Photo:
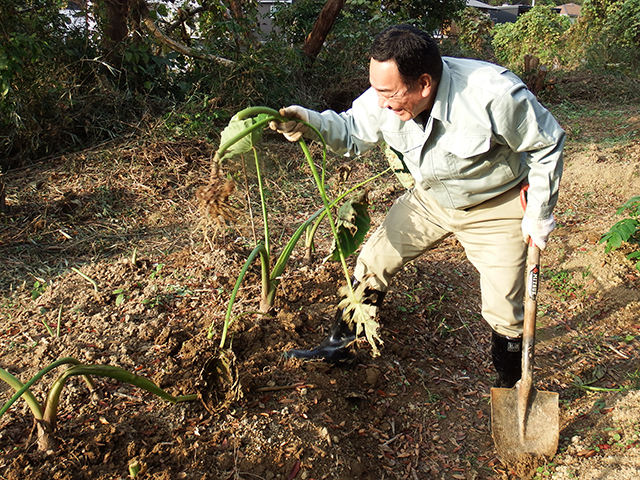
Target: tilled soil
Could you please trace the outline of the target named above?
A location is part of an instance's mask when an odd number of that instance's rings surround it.
[[[487,479],[526,478],[635,479],[640,473],[639,274],[625,257],[631,247],[605,254],[599,239],[617,219],[615,209],[640,190],[639,110],[625,108],[615,118],[561,119],[569,134],[562,192],[556,212],[558,227],[543,255],[535,372],[536,388],[560,394],[561,426],[558,454],[528,473],[500,463],[491,437],[490,390],[494,377],[489,354],[490,332],[481,317],[478,277],[455,238],[448,239],[438,249],[407,265],[396,278],[380,312],[382,354],[375,358],[365,340],[354,346],[354,362],[341,366],[285,359],[287,349],[313,347],[326,335],[339,300],[336,290],[346,282],[340,264],[322,261],[331,249],[326,225],[317,233],[314,260],[307,262],[299,245],[282,275],[272,315],[257,314],[260,294],[260,261],[251,266],[233,307],[233,322],[227,344],[235,355],[241,398],[224,403],[202,392],[212,380],[205,366],[217,354],[228,300],[240,271],[262,229],[256,202],[253,168],[238,161],[227,166],[237,184],[231,199],[238,221],[221,226],[204,221],[193,194],[206,180],[213,145],[195,141],[146,141],[108,146],[6,174],[8,211],[0,216],[1,287],[0,366],[24,382],[59,358],[72,357],[83,363],[117,366],[153,382],[173,396],[199,394],[199,399],[172,404],[135,386],[98,376],[93,395],[79,377],[72,377],[63,389],[52,449],[39,451],[33,417],[25,401],[18,400],[0,422],[0,477],[8,479],[127,479],[134,460],[142,467],[136,478],[173,479]],[[292,146],[267,137],[264,156],[271,209],[269,232],[278,251],[299,224],[321,206],[301,154]],[[330,192],[338,192],[387,167],[380,151],[355,160],[330,159],[327,182]],[[369,187],[373,229],[403,189],[394,177],[386,175]],[[31,389],[41,403],[65,365],[38,381]],[[627,140],[610,143],[602,135],[616,131]],[[0,400],[7,401],[14,392],[1,383]]]

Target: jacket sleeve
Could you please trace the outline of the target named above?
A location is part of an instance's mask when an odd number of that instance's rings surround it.
[[[382,141],[382,135],[379,127],[381,110],[377,105],[377,98],[373,90],[369,89],[352,103],[352,107],[348,110],[339,114],[331,110],[327,110],[321,113],[309,109],[309,122],[319,130],[325,140],[328,148],[333,152],[339,155],[356,156],[374,147]]]
[[[494,110],[493,121],[494,132],[514,151],[522,154],[522,160],[529,168],[528,179],[529,183],[528,200],[526,215],[535,220],[546,219],[551,215],[556,204],[563,167],[563,150],[565,139],[565,133],[549,111],[544,108],[530,91],[522,84],[518,84],[502,97]]]

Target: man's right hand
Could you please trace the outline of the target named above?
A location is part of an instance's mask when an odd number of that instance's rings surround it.
[[[269,125],[271,129],[284,135],[286,139],[292,142],[297,142],[308,130],[308,126],[295,120],[301,120],[305,122],[309,122],[309,114],[307,110],[300,106],[294,105],[279,110],[280,115],[285,118],[292,120],[285,122],[271,121]]]

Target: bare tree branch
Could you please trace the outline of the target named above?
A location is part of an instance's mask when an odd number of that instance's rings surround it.
[[[173,22],[166,27],[166,32],[170,33],[177,28],[186,22],[186,21],[200,13],[205,12],[210,10],[209,6],[205,5],[196,8],[192,10],[186,9],[180,9],[181,14],[179,19]]]
[[[231,66],[235,65],[235,62],[216,55],[200,52],[177,41],[171,38],[165,34],[159,29],[150,15],[148,5],[144,0],[140,0],[140,14],[146,27],[156,40],[177,52],[190,57],[219,63],[225,66]]]

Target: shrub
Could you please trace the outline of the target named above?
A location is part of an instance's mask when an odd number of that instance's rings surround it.
[[[605,254],[622,246],[623,242],[632,245],[640,245],[640,196],[636,196],[629,199],[626,203],[616,210],[616,215],[622,215],[626,213],[627,217],[615,223],[605,235],[601,238],[600,243],[605,243]],[[640,251],[635,251],[627,254],[627,259],[636,261],[635,266],[640,272]]]
[[[571,23],[567,17],[560,16],[548,6],[536,6],[521,16],[515,23],[507,23],[496,25],[492,44],[497,58],[500,63],[517,72],[522,72],[524,64],[524,57],[528,54],[538,57],[542,64],[557,66],[564,64],[564,57],[565,33],[569,30]]]
[[[492,46],[493,23],[488,14],[480,11],[479,9],[468,7],[458,13],[451,28],[459,32],[443,40],[441,47],[441,52],[445,55],[469,58],[474,58],[487,61],[494,61],[494,56]]]

